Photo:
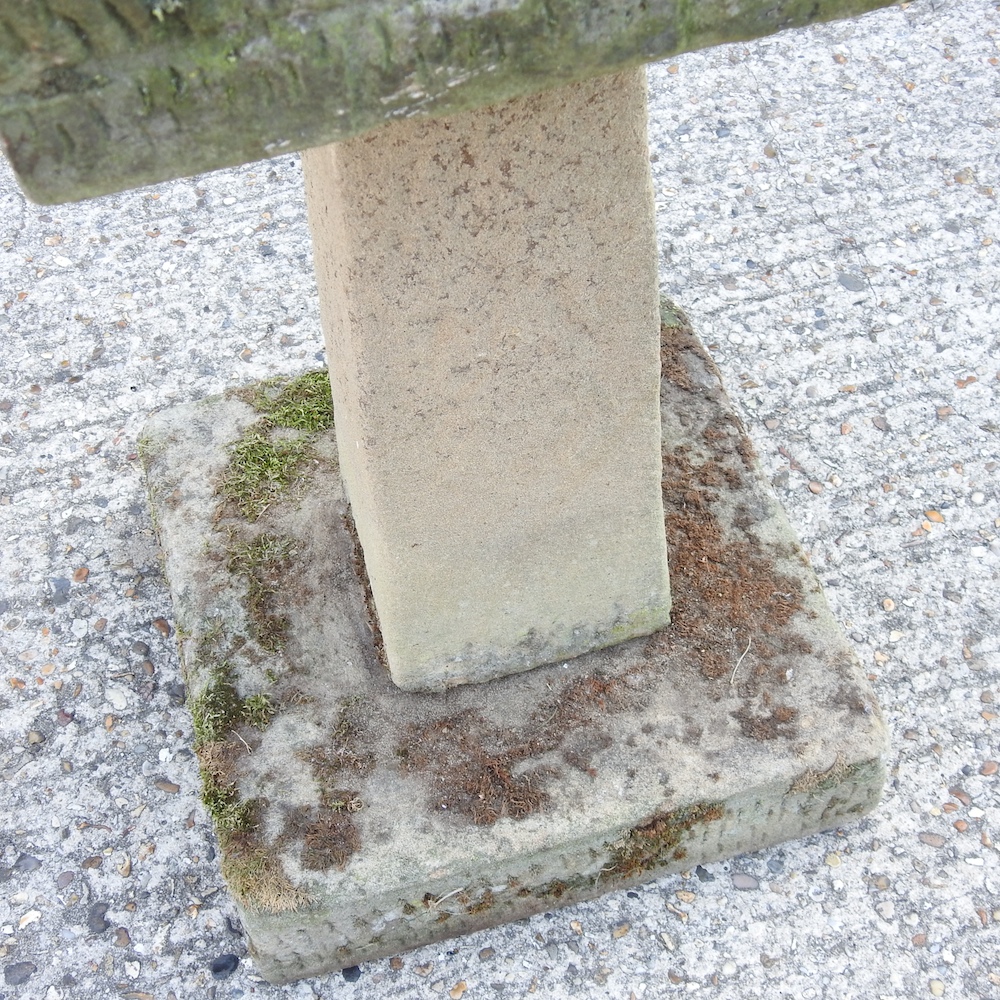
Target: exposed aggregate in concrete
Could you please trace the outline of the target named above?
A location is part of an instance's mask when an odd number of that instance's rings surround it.
[[[36,998],[216,996],[662,996],[693,992],[712,997],[991,997],[1000,994],[1000,876],[997,856],[1000,660],[996,594],[1000,572],[1000,350],[996,330],[1000,228],[997,130],[1000,13],[979,0],[919,1],[859,20],[685,57],[651,69],[651,148],[660,213],[663,290],[684,307],[713,353],[838,616],[871,672],[895,742],[884,803],[861,825],[733,861],[327,978],[274,989],[256,978],[221,882],[201,802],[167,601],[137,459],[137,434],[149,410],[264,376],[314,368],[321,347],[297,162],[290,158],[67,207],[26,205],[5,169],[0,184],[0,476],[0,589],[0,769],[5,820],[0,859],[0,995]]]

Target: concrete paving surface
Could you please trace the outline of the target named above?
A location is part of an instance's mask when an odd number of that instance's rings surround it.
[[[315,368],[322,355],[298,158],[285,158],[78,205],[42,209],[25,202],[5,167],[0,167],[0,539],[0,804],[0,995],[5,998],[370,997],[610,997],[895,998],[1000,996],[1000,707],[1000,339],[997,332],[1000,249],[1000,46],[1000,9],[982,0],[918,0],[853,21],[686,56],[650,68],[650,143],[658,207],[662,290],[685,308],[715,358],[840,622],[870,671],[893,737],[884,802],[859,825],[659,880],[638,889],[321,978],[273,988],[256,976],[218,870],[212,835],[201,804],[168,602],[138,464],[137,435],[149,411],[265,376]]]

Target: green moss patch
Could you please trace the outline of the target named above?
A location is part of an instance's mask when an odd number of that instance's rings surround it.
[[[271,696],[264,693],[257,693],[244,699],[242,706],[242,714],[245,721],[260,730],[265,729],[277,711]]]
[[[228,570],[245,578],[247,588],[243,601],[247,614],[249,633],[266,652],[278,652],[283,647],[289,624],[288,618],[275,612],[274,604],[280,588],[282,579],[286,578],[294,550],[292,539],[268,533],[262,533],[245,542],[231,542],[229,547]]]
[[[239,758],[249,751],[249,746],[239,734],[240,727],[252,726],[263,730],[277,711],[271,696],[261,691],[242,698],[233,681],[231,670],[224,662],[211,669],[209,681],[191,701],[195,749],[199,759],[203,804],[213,823],[221,850],[223,873],[234,895],[247,907],[258,912],[281,912],[300,908],[310,901],[308,894],[294,886],[287,877],[279,859],[261,843],[258,831],[261,800],[243,798],[238,787]],[[205,637],[201,640],[200,647],[218,647],[222,639],[215,622]]]
[[[242,716],[242,702],[233,683],[230,669],[225,664],[213,670],[207,684],[197,696],[192,699],[190,706],[193,724],[195,749],[225,740]]]
[[[686,852],[681,843],[685,835],[696,826],[721,819],[724,814],[724,803],[715,802],[711,803],[700,803],[659,814],[640,826],[634,828],[615,844],[611,845],[612,859],[611,873],[629,880],[685,858]]]
[[[257,520],[274,500],[279,496],[296,477],[300,464],[306,456],[306,442],[301,438],[273,439],[266,425],[260,422],[247,429],[242,439],[233,446],[230,463],[223,477],[220,492],[224,499],[235,504],[240,514],[251,522]]]
[[[235,784],[223,784],[216,775],[203,766],[201,770],[202,784],[202,800],[215,824],[217,831],[250,831],[256,828],[257,801],[253,800],[243,800]]]
[[[229,461],[216,490],[220,502],[214,534],[223,533],[222,558],[230,575],[243,579],[245,622],[237,627],[222,618],[207,619],[195,639],[194,659],[201,684],[190,704],[194,727],[194,741],[201,767],[203,804],[213,821],[223,855],[223,872],[234,894],[250,909],[269,912],[297,909],[309,902],[309,895],[291,884],[273,847],[265,847],[258,832],[260,801],[241,797],[238,783],[239,759],[255,745],[253,730],[265,730],[279,709],[277,698],[266,689],[241,695],[232,663],[245,659],[251,639],[265,654],[281,652],[290,622],[277,608],[282,581],[287,580],[296,551],[291,538],[252,527],[303,473],[318,435],[334,425],[329,378],[323,369],[291,379],[272,379],[228,393],[253,407],[259,416],[230,448]],[[311,817],[306,829],[311,847],[306,867],[321,868],[323,859],[342,864],[358,837],[346,809],[327,808],[323,816]],[[328,790],[331,803],[339,802],[331,785]],[[266,676],[269,685],[278,679],[271,671]],[[347,802],[361,801],[352,793]]]
[[[310,434],[329,429],[333,426],[334,420],[329,374],[325,369],[308,372],[291,380],[280,378],[268,379],[244,389],[236,390],[231,394],[254,407],[271,425],[305,432]]]
[[[230,395],[250,404],[262,417],[247,428],[241,438],[232,446],[229,463],[218,490],[221,499],[233,505],[241,517],[252,522],[258,520],[273,502],[278,499],[301,473],[302,466],[313,454],[312,446],[316,435],[333,426],[333,410],[329,378],[325,369],[306,373],[294,379],[274,379],[232,391]]]

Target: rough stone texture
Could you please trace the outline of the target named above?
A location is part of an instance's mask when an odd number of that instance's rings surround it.
[[[645,73],[640,69],[447,119],[401,123],[363,138],[306,152],[304,166],[321,303],[339,432],[340,462],[365,558],[392,677],[403,688],[431,690],[512,673],[654,631],[669,620],[669,590],[661,495],[656,246],[646,132]]]
[[[180,3],[175,0],[0,0],[0,136],[23,185],[34,199],[48,203],[83,198],[341,140],[402,116],[448,113],[489,104],[721,42],[752,38],[815,21],[847,17],[884,5],[886,0],[653,0],[498,0],[373,3],[369,0],[222,0]]]
[[[231,731],[199,749],[203,769],[231,791],[230,812],[217,812],[223,870],[238,901],[257,970],[274,983],[289,981],[530,914],[720,857],[843,824],[876,805],[884,777],[885,730],[863,671],[838,628],[779,507],[763,485],[749,442],[725,399],[715,370],[677,314],[667,312],[663,330],[664,493],[679,596],[671,629],[561,664],[431,697],[401,692],[388,682],[366,626],[364,589],[351,571],[352,538],[343,526],[345,503],[329,466],[333,443],[328,434],[315,446],[316,471],[252,526],[219,514],[213,487],[228,461],[226,444],[256,417],[245,403],[217,400],[165,410],[146,426],[146,464],[197,728],[207,691],[225,669],[240,698],[266,693],[278,712],[263,732],[234,719]],[[294,554],[282,580],[273,582],[271,613],[287,618],[284,654],[269,654],[253,637],[244,580],[227,572],[232,541],[266,533],[290,539]],[[234,830],[233,811],[252,801],[253,822]]]

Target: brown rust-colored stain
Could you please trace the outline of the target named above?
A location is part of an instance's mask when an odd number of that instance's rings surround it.
[[[661,378],[665,379],[678,389],[686,391],[695,391],[696,387],[691,377],[689,367],[680,360],[679,353],[686,345],[685,326],[671,326],[666,323],[660,323],[660,362]]]
[[[739,723],[744,734],[751,738],[762,741],[775,739],[781,736],[792,735],[793,731],[789,728],[797,714],[797,710],[786,706],[777,706],[767,715],[755,714],[745,708],[733,713],[734,717]]]
[[[302,861],[303,867],[308,870],[325,870],[331,867],[343,867],[349,859],[361,846],[361,839],[351,815],[338,811],[325,814],[306,827],[303,838]]]
[[[738,540],[726,537],[717,512],[721,489],[749,487],[748,473],[754,465],[753,450],[737,421],[727,415],[702,433],[709,459],[697,458],[686,445],[663,451],[663,491],[674,601],[671,626],[650,638],[650,651],[685,650],[699,665],[704,678],[715,681],[730,677],[736,658],[750,640],[753,666],[735,680],[753,690],[767,671],[767,663],[783,654],[800,652],[809,645],[798,636],[788,640],[787,625],[804,608],[801,582],[779,572],[751,530],[757,520],[744,504],[735,512],[734,523],[745,533]],[[683,351],[694,353],[712,370],[712,366],[688,326],[663,328],[661,364],[676,397],[703,391],[693,383],[686,364],[678,359]],[[732,637],[718,633],[718,621],[726,622]],[[670,405],[683,409],[683,398],[673,398]],[[725,459],[738,456],[743,469]]]
[[[234,785],[238,779],[239,767],[239,759],[245,753],[245,749],[232,740],[217,740],[200,746],[197,750],[197,756],[201,767],[222,787],[228,787]]]
[[[696,464],[684,454],[674,453],[664,456],[664,498],[667,509],[668,542],[676,598],[672,614],[672,625],[660,635],[704,641],[706,649],[718,644],[719,637],[704,631],[717,619],[720,605],[724,610],[721,617],[736,631],[738,641],[752,635],[774,636],[783,631],[795,613],[802,609],[801,585],[794,578],[778,573],[759,545],[726,539],[712,508],[718,497],[709,484],[717,473],[710,463]],[[703,612],[710,604],[716,611],[710,616]],[[719,676],[713,670],[708,676]]]
[[[305,806],[287,810],[282,830],[275,841],[274,849],[280,849],[288,845],[301,844],[300,859],[303,868],[310,871],[324,871],[334,867],[342,869],[353,854],[360,850],[362,841],[351,811],[346,807],[350,803],[360,801],[354,790],[339,790],[341,805],[337,808]]]
[[[461,816],[478,825],[489,825],[504,817],[520,820],[544,807],[550,799],[544,785],[560,776],[550,763],[518,771],[519,766],[558,752],[562,761],[595,778],[590,762],[592,755],[610,745],[610,738],[600,724],[601,716],[639,706],[642,699],[643,675],[651,666],[612,676],[587,675],[567,681],[522,724],[502,727],[488,722],[482,715],[467,710],[423,725],[409,727],[397,744],[396,752],[404,772],[427,775],[432,787],[432,806],[435,812]]]
[[[466,904],[466,912],[471,915],[474,915],[487,912],[494,906],[496,901],[492,889],[487,888],[477,901]]]
[[[646,640],[646,663],[618,674],[590,674],[569,680],[527,720],[499,725],[470,710],[409,727],[395,748],[403,771],[422,775],[431,785],[431,808],[483,826],[503,818],[522,819],[547,806],[550,783],[559,780],[559,761],[596,778],[590,759],[610,742],[600,716],[641,706],[644,687],[662,667],[664,656],[681,654],[695,664],[720,697],[728,690],[734,666],[749,639],[752,653],[734,683],[747,702],[735,716],[745,735],[759,741],[795,735],[795,710],[771,703],[768,685],[785,683],[788,656],[808,651],[810,645],[787,626],[804,609],[801,582],[779,572],[752,530],[759,519],[745,504],[735,514],[741,534],[731,538],[721,522],[721,493],[752,488],[753,451],[736,419],[725,415],[704,430],[701,458],[688,448],[664,449],[663,489],[674,596],[671,625]],[[675,408],[683,408],[685,393],[720,392],[717,384],[699,387],[691,373],[699,366],[712,374],[714,368],[688,327],[662,327],[661,367]],[[753,708],[749,700],[763,701],[763,708]]]
[[[521,819],[540,808],[548,799],[538,773],[514,774],[513,769],[517,764],[535,757],[543,748],[531,738],[513,742],[499,727],[491,726],[481,715],[464,712],[420,726],[412,726],[397,746],[397,751],[404,771],[430,774],[433,788],[433,805],[436,810],[465,816],[477,825],[489,825],[502,817]]]
[[[320,790],[321,798],[325,799],[334,794],[334,788],[344,772],[360,776],[369,775],[375,764],[375,754],[371,742],[371,734],[364,720],[365,706],[362,698],[342,700],[335,720],[322,741],[296,752],[296,758],[309,765]]]

